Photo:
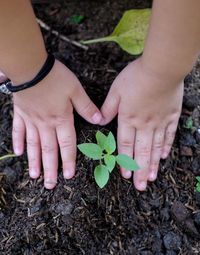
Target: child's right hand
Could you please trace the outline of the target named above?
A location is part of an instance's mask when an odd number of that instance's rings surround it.
[[[94,124],[98,124],[101,120],[101,114],[97,108],[88,97],[80,83],[71,71],[58,61],[56,61],[52,70],[40,83],[35,86],[14,94],[13,96],[14,100],[13,138],[13,144],[14,150],[17,155],[21,155],[24,150],[24,140],[26,135],[29,170],[30,175],[33,179],[39,177],[41,170],[41,158],[43,163],[44,173],[44,183],[46,188],[51,189],[55,187],[57,180],[58,156],[58,148],[60,148],[62,160],[63,174],[66,179],[72,178],[75,173],[76,147],[76,137],[74,125],[73,106],[79,114],[88,121]]]

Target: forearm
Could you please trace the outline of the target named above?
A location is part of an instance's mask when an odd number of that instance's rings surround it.
[[[38,26],[31,6],[30,1],[26,0],[15,1],[7,0],[3,0],[0,4],[0,29],[1,33],[0,48],[0,68],[15,84],[19,84],[26,81],[31,80],[38,72],[45,61],[46,57],[46,52],[42,36],[40,30]]]
[[[200,0],[189,1],[191,0],[154,0],[151,21],[143,55],[142,62],[145,69],[163,78],[182,79],[191,69],[198,55],[200,48],[200,17],[199,13],[200,7]]]

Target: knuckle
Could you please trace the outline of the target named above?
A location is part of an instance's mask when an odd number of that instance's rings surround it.
[[[57,149],[49,145],[42,145],[42,149],[41,147],[43,153],[54,153],[56,150]]]
[[[84,107],[83,109],[82,107],[82,112],[86,114],[92,114],[93,110],[93,104],[89,99],[89,101]]]
[[[57,127],[61,126],[66,125],[67,122],[72,121],[73,121],[72,115],[71,115],[67,117],[66,116],[62,117],[64,116],[58,116],[56,119],[56,125]]]
[[[60,148],[63,149],[71,149],[73,147],[73,143],[71,138],[68,139],[64,140],[61,140],[60,143]]]
[[[39,142],[36,140],[31,138],[27,138],[27,145],[33,147],[38,147],[39,146]]]
[[[118,120],[122,123],[126,124],[128,126],[133,127],[131,126],[136,126],[137,122],[138,123],[136,115],[128,113],[128,114],[123,112],[119,112],[119,115]]]
[[[143,146],[145,147],[142,147],[138,150],[138,154],[141,156],[145,157],[149,157],[151,152],[151,149],[147,146]]]
[[[133,147],[133,143],[129,140],[123,140],[119,141],[119,146],[122,148],[128,148]]]
[[[153,146],[153,149],[156,150],[161,150],[163,146],[164,145],[160,142],[155,142]]]

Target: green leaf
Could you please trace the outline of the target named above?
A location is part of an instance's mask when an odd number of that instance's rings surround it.
[[[105,148],[105,146],[107,138],[106,135],[104,135],[101,131],[97,131],[96,136],[97,143],[101,148],[103,151]]]
[[[112,154],[116,149],[116,142],[114,137],[112,133],[113,132],[109,132],[109,133],[106,139],[105,147],[104,147],[106,151],[108,154]]]
[[[199,183],[200,181],[200,176],[197,176],[196,179]]]
[[[117,162],[121,167],[126,169],[127,170],[135,171],[139,169],[139,167],[135,160],[134,160],[130,157],[124,154],[120,154],[116,156],[116,160]]]
[[[105,155],[104,157],[104,161],[106,165],[106,166],[110,173],[111,173],[114,168],[116,163],[116,159],[114,155]]]
[[[74,15],[72,16],[71,16],[69,21],[70,21],[71,24],[79,24],[84,20],[84,16],[82,15]]]
[[[196,187],[196,191],[199,192],[200,192],[200,183],[197,183]]]
[[[147,31],[150,19],[151,9],[139,9],[135,10],[132,10],[126,11],[111,35],[102,38],[85,41],[81,43],[87,44],[101,42],[109,41],[113,41],[119,44],[123,50],[133,55],[137,55],[142,53],[144,47],[144,43],[147,33]]]
[[[107,183],[109,179],[109,172],[106,166],[102,165],[99,165],[95,167],[94,174],[95,180],[97,184],[100,188],[103,188]]]
[[[78,145],[78,148],[83,154],[92,159],[97,160],[102,158],[102,150],[99,145],[92,143],[85,143]]]
[[[192,117],[189,117],[186,121],[185,126],[184,124],[184,128],[189,129],[193,129],[194,125],[193,127],[193,122]]]

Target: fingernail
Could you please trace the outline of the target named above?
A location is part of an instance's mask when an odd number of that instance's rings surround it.
[[[35,169],[30,169],[29,172],[30,177],[33,178],[33,179],[38,178],[38,171]]]
[[[56,186],[57,182],[57,181],[49,179],[47,180],[45,180],[44,184],[45,188],[50,189],[52,189]]]
[[[149,178],[152,182],[153,181],[156,179],[156,175],[153,171],[151,174],[150,172]]]
[[[23,153],[21,148],[17,147],[14,148],[14,153],[18,156],[19,156]]]
[[[67,179],[71,179],[74,175],[74,169],[67,169],[63,171],[64,178]]]
[[[140,182],[138,186],[139,190],[143,191],[144,190],[146,189],[147,183],[143,181],[141,182]]]
[[[100,122],[102,118],[101,114],[97,112],[98,113],[96,113],[92,116],[92,120],[94,124],[96,124],[100,123]]]
[[[131,178],[132,174],[131,171],[124,170],[123,173],[123,177],[127,179]]]
[[[168,155],[169,154],[165,152],[165,153],[162,154],[162,158],[165,159],[166,159]]]

